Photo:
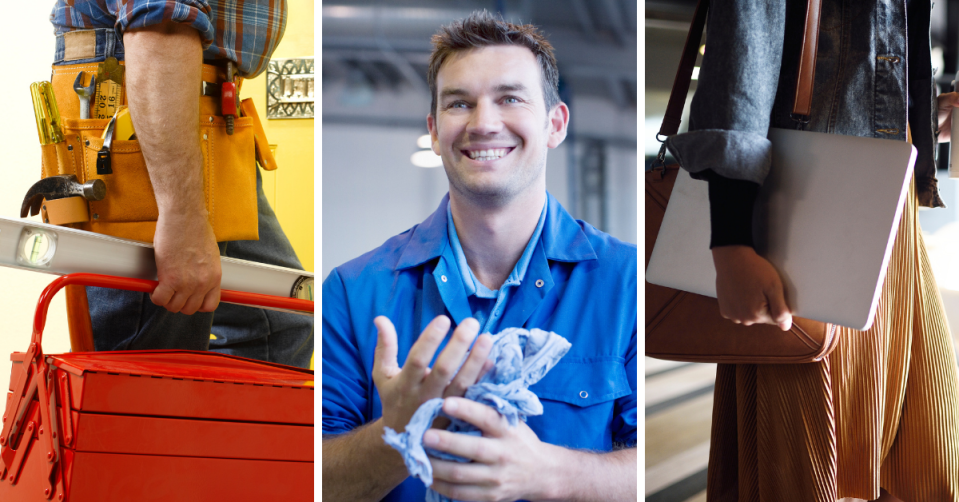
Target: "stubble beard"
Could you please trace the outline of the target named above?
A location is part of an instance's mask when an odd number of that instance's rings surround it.
[[[529,189],[544,172],[546,165],[546,151],[531,165],[515,167],[508,177],[501,182],[472,179],[456,169],[451,169],[444,161],[444,169],[447,175],[451,191],[469,200],[476,205],[484,207],[502,207],[509,203]]]

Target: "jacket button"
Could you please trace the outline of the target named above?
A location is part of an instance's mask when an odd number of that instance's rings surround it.
[[[448,279],[447,278],[445,275],[441,275],[441,281],[445,283],[446,283]]]
[[[588,397],[588,392],[584,390],[579,393],[579,396],[584,399]]]
[[[544,281],[541,279],[539,279],[535,281],[535,285],[537,288],[541,288],[544,284]]]

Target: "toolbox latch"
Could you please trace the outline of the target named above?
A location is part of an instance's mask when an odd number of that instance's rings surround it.
[[[62,473],[56,472],[60,465],[59,431],[55,413],[57,406],[57,384],[54,380],[56,372],[45,359],[38,343],[33,342],[24,358],[13,393],[9,397],[3,416],[3,428],[0,432],[0,482],[16,483],[28,452],[45,457],[47,464],[42,484],[45,498],[51,499],[56,492],[63,496]],[[31,443],[35,438],[36,444],[31,447]],[[56,480],[55,487],[51,480]]]

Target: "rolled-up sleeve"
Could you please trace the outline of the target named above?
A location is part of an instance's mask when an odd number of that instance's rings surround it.
[[[189,25],[199,32],[205,49],[212,45],[215,33],[214,24],[211,19],[212,9],[206,0],[198,0],[58,0],[51,15],[51,19],[57,35],[80,29],[114,28],[119,36],[131,29],[142,28],[167,22],[172,22]]]
[[[129,0],[127,1],[117,1],[115,13],[117,17],[115,28],[120,35],[131,29],[143,28],[167,22],[171,22],[188,25],[197,30],[201,37],[204,50],[214,43],[214,28],[211,18],[211,7],[205,0],[180,0],[152,1]]]
[[[767,175],[771,164],[771,144],[767,137],[751,132],[715,129],[704,129],[676,135],[667,139],[667,146],[683,168],[694,174],[710,169],[723,177],[755,182],[761,184]]]
[[[370,377],[363,368],[357,347],[353,340],[353,333],[350,324],[345,285],[335,268],[323,283],[322,310],[322,415],[323,435],[333,435],[348,432],[366,422],[364,414],[368,403],[367,389],[371,388]]]
[[[762,183],[768,173],[771,162],[771,145],[767,138],[771,115],[779,81],[785,23],[785,2],[761,0],[712,0],[707,25],[706,50],[704,54],[697,87],[690,109],[689,132],[672,136],[666,142],[667,147],[685,169],[698,178],[697,174],[709,169],[724,177]]]
[[[121,42],[124,32],[169,22],[187,25],[197,30],[202,42],[205,60],[229,60],[236,63],[238,74],[247,78],[253,78],[266,70],[273,52],[281,41],[286,26],[287,12],[287,0],[249,0],[242,2],[232,2],[225,0],[57,0],[51,15],[56,34],[60,35],[75,30],[113,28]]]

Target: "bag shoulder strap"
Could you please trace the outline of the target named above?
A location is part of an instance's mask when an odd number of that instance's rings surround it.
[[[812,94],[813,90],[821,11],[821,0],[808,0],[806,14],[805,25],[799,69],[793,111],[793,119],[807,122],[811,111]]]
[[[692,23],[686,39],[679,66],[676,74],[668,103],[666,113],[659,134],[666,137],[676,134],[679,128],[686,97],[691,83],[691,78],[696,59],[696,54],[700,45],[705,26],[709,0],[698,0]]]
[[[679,128],[686,97],[689,89],[697,53],[705,26],[709,0],[699,0],[685,44],[668,103],[666,113],[659,134],[666,137],[676,134]],[[821,0],[808,0],[801,54],[793,111],[793,119],[806,122],[810,114],[821,12]]]

